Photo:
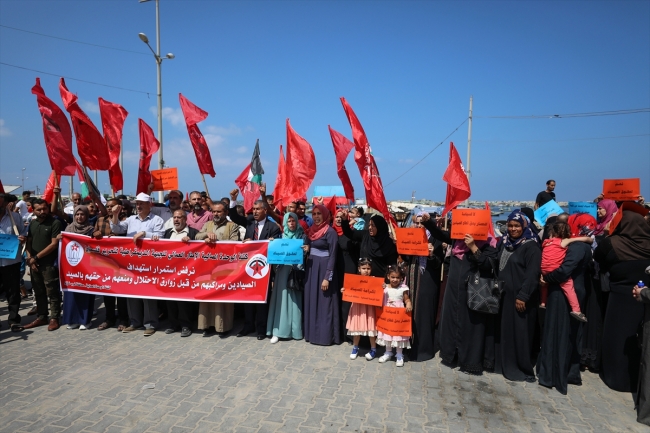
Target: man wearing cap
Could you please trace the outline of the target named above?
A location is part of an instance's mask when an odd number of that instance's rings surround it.
[[[150,195],[143,193],[139,193],[136,197],[136,208],[137,214],[130,216],[123,221],[119,221],[119,216],[122,206],[118,205],[113,207],[113,214],[110,226],[112,232],[116,234],[126,234],[126,236],[132,237],[136,246],[139,239],[148,238],[150,239],[154,236],[162,237],[164,234],[164,222],[162,218],[156,215],[151,212],[152,205]],[[130,321],[131,325],[123,330],[124,334],[140,329],[144,326],[145,330],[144,335],[147,336],[153,335],[158,325],[158,315],[157,300],[153,299],[149,299],[129,298],[127,302]]]

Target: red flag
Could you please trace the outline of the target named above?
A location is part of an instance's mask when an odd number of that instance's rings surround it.
[[[82,111],[77,102],[77,96],[72,93],[67,89],[64,79],[61,77],[59,87],[62,100],[66,109],[70,114],[76,139],[78,153],[83,165],[89,169],[94,170],[109,170],[111,166],[109,152],[103,137],[87,115]]]
[[[397,226],[396,222],[388,210],[381,180],[366,134],[356,115],[346,100],[342,96],[341,101],[351,127],[355,146],[355,161],[359,168],[360,173],[363,179],[366,196],[367,205],[377,210],[382,213],[387,222],[390,222],[395,227]]]
[[[55,170],[53,170],[50,175],[47,181],[44,192],[42,198],[49,203],[52,203],[53,197],[54,199],[54,194],[53,190],[56,185],[60,185],[61,179],[61,175],[57,175],[55,180]]]
[[[496,238],[495,232],[492,220],[492,218],[490,218],[488,229],[488,233],[492,238]],[[485,203],[486,209],[491,214],[490,208],[488,202],[486,201]]]
[[[190,140],[193,146],[199,168],[200,174],[208,174],[213,178],[216,174],[213,165],[209,148],[205,139],[198,127],[197,124],[207,118],[208,113],[195,105],[179,93],[179,97],[181,108],[183,112]]]
[[[100,97],[98,99],[101,119],[105,142],[109,152],[110,163],[109,176],[112,191],[115,192],[123,189],[123,178],[119,163],[120,150],[124,123],[128,113],[121,105],[107,101]]]
[[[280,154],[278,164],[278,168],[273,192],[274,198],[274,206],[283,212],[288,203],[283,202],[282,198],[284,193],[285,181],[284,177],[285,165],[286,165],[283,151],[283,147],[284,146],[280,145]]]
[[[47,151],[51,166],[51,168],[61,175],[74,175],[75,169],[74,157],[72,151],[72,131],[67,118],[62,110],[51,100],[46,96],[40,84],[40,79],[36,77],[36,84],[31,90],[32,94],[36,95],[39,109],[42,117],[44,138]]]
[[[251,164],[249,163],[244,170],[235,180],[235,182],[244,198],[244,202],[243,205],[246,213],[252,212],[252,208],[255,201],[260,198],[260,191],[259,186],[256,182],[252,182],[248,179],[250,172],[251,168]]]
[[[449,164],[442,178],[447,184],[447,189],[445,207],[441,215],[444,216],[451,210],[463,201],[469,198],[471,194],[469,183],[469,181],[462,165],[460,157],[452,141],[450,143],[450,151]]]
[[[0,180],[0,193],[5,193],[5,191],[2,183]]]
[[[348,155],[355,145],[342,134],[334,130],[328,125],[336,157],[337,167],[337,174],[341,181],[344,188],[346,198],[352,201],[355,200],[353,187],[350,180],[349,176],[345,167],[345,161]]]
[[[283,203],[287,204],[295,200],[298,200],[304,197],[316,174],[316,162],[313,150],[309,143],[292,129],[288,118],[286,122],[287,134],[287,154],[283,176],[283,190],[281,196]]]
[[[136,194],[142,192],[146,193],[151,182],[151,174],[149,168],[152,156],[159,150],[160,144],[156,138],[150,126],[141,119],[138,118],[140,142],[140,158]]]

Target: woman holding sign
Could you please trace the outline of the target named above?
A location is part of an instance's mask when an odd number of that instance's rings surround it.
[[[323,345],[340,344],[342,340],[340,317],[338,276],[335,271],[335,263],[338,240],[337,232],[329,225],[330,219],[330,212],[324,205],[316,205],[312,212],[313,223],[307,232],[310,245],[310,254],[305,267],[306,271],[306,281],[304,291],[304,339],[312,344]]]
[[[531,356],[532,346],[537,316],[538,290],[541,261],[541,250],[529,219],[523,212],[516,210],[507,217],[507,231],[500,240],[498,262],[498,278],[503,281],[504,294],[502,298],[501,314],[498,319],[495,346],[495,372],[502,373],[507,380],[535,382],[535,374]]]

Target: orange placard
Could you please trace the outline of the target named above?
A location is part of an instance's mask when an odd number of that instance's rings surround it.
[[[639,198],[640,192],[640,178],[630,178],[628,179],[605,179],[603,186],[603,194],[604,198],[619,201],[635,201]]]
[[[423,228],[395,228],[396,236],[396,240],[397,250],[399,254],[422,256],[429,256],[428,244],[428,240],[426,236],[426,230]]]
[[[400,336],[404,337],[411,336],[412,332],[411,314],[406,312],[406,308],[386,307],[376,309],[376,326],[377,330],[391,336]]]
[[[475,240],[487,240],[491,218],[490,211],[482,209],[452,209],[451,232],[451,239],[463,239],[466,234],[470,234]]]
[[[154,185],[153,191],[161,191],[178,190],[178,175],[177,168],[164,168],[166,169],[151,170],[152,181]]]
[[[621,221],[624,211],[628,212],[629,211],[638,213],[643,216],[648,215],[648,209],[641,205],[637,203],[631,202],[624,202],[620,207],[616,213],[614,217],[609,224],[609,235],[613,234],[615,229]]]
[[[343,285],[344,289],[342,298],[344,301],[375,306],[382,306],[384,295],[383,287],[384,279],[376,277],[364,276],[346,273],[344,276],[344,281]]]

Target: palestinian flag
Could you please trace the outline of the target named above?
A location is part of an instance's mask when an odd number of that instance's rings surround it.
[[[264,173],[260,158],[259,138],[256,143],[251,162],[238,177],[235,182],[239,188],[241,193],[244,198],[244,207],[246,212],[249,212],[252,208],[254,201],[260,197],[259,187],[262,181],[262,175]]]
[[[89,197],[89,190],[88,186],[85,181],[84,171],[83,168],[75,158],[77,176],[79,181],[81,185],[81,189],[80,193],[82,198],[82,200],[88,197]]]

